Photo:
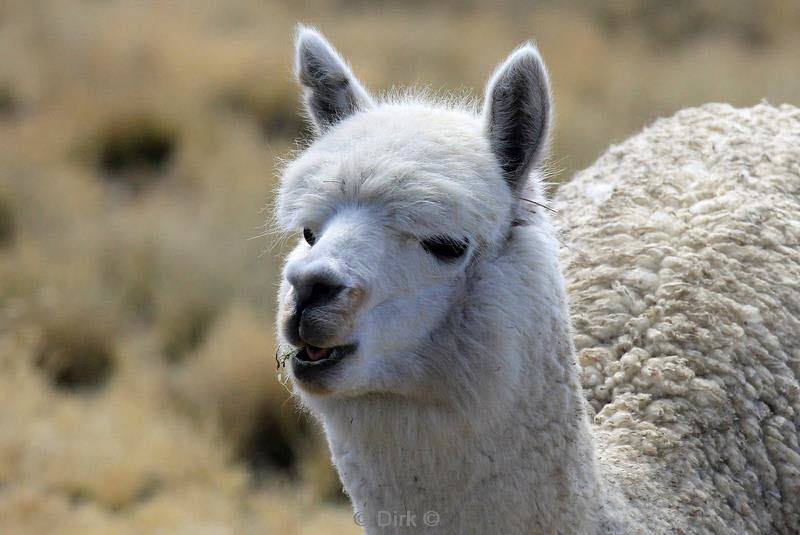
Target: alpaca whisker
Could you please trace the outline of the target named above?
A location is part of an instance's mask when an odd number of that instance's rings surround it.
[[[546,209],[553,213],[557,214],[557,211],[550,207],[542,203],[529,199],[522,197],[516,197],[520,200],[522,200],[536,205]]]

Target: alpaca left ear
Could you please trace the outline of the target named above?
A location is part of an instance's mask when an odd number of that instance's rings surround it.
[[[509,57],[496,71],[488,83],[483,110],[487,135],[494,153],[512,190],[517,192],[527,179],[529,171],[540,163],[547,150],[549,140],[551,101],[547,71],[537,49],[532,44],[526,44],[512,53]]]
[[[324,133],[334,124],[358,111],[373,106],[372,98],[353,75],[342,58],[320,33],[310,28],[299,26],[296,33],[296,75],[304,91],[304,102],[313,126],[317,133]]]

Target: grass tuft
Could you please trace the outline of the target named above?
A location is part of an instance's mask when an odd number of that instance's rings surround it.
[[[10,84],[4,83],[0,83],[0,119],[12,116],[17,111],[19,104],[17,97]]]
[[[114,334],[104,319],[89,311],[71,311],[52,314],[44,319],[42,327],[42,342],[35,361],[36,366],[43,372],[54,387],[62,390],[73,391],[95,390],[103,386],[111,376],[114,366]]]
[[[197,298],[189,298],[183,301],[169,302],[158,321],[163,353],[167,361],[174,363],[181,361],[191,352],[198,348],[204,341],[218,313],[219,304],[209,299]]]
[[[255,122],[261,133],[269,140],[277,139],[292,140],[298,138],[306,138],[311,135],[300,109],[296,88],[281,84],[266,84],[256,89],[249,87],[236,87],[222,91],[217,99],[218,104],[224,109],[241,116],[246,117]]]
[[[16,221],[11,204],[4,198],[0,198],[0,249],[8,247],[14,243],[17,230]]]
[[[135,193],[161,178],[164,172],[174,157],[178,144],[178,136],[175,129],[160,120],[148,115],[136,115],[112,121],[99,135],[96,164],[103,177],[109,182],[123,185]]]

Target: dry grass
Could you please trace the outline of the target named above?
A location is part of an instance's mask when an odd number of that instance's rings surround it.
[[[109,316],[95,309],[75,310],[68,305],[63,304],[56,309],[39,316],[38,320],[41,330],[41,342],[36,354],[35,365],[44,374],[51,388],[70,390],[89,390],[101,388],[113,372],[115,361],[115,332],[109,324]]]
[[[627,136],[657,116],[710,100],[750,106],[764,97],[775,103],[799,101],[800,7],[792,0],[742,1],[732,5],[711,0],[654,2],[648,0],[541,2],[534,8],[518,1],[487,5],[464,0],[445,5],[330,0],[299,8],[273,1],[241,0],[111,1],[9,0],[0,3],[0,418],[0,533],[357,533],[317,429],[298,413],[274,375],[273,307],[282,247],[260,237],[274,181],[275,157],[286,154],[294,137],[305,135],[290,71],[292,26],[299,20],[318,25],[340,47],[367,85],[381,91],[396,85],[428,84],[435,91],[480,89],[493,66],[517,43],[535,36],[552,71],[558,116],[552,167],[555,181],[586,165],[610,143]]]
[[[15,218],[12,207],[11,207],[6,199],[0,198],[0,248],[8,247],[12,244],[15,238],[16,227],[15,222]]]

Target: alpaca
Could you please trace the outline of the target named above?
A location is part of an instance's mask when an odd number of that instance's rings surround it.
[[[548,74],[536,48],[529,43],[515,50],[489,78],[482,107],[413,96],[373,97],[356,78],[339,55],[316,30],[298,29],[296,72],[316,139],[282,170],[275,216],[282,229],[302,231],[303,237],[286,259],[279,294],[277,327],[293,388],[302,406],[320,420],[357,521],[369,533],[521,534],[668,533],[792,533],[800,529],[800,386],[800,299],[798,139],[800,120],[797,110],[752,112],[753,122],[740,125],[736,110],[711,108],[663,122],[612,151],[562,189],[556,201],[558,228],[552,226],[541,171],[550,138],[552,115]],[[573,325],[560,263],[564,262],[572,297]],[[764,127],[763,146],[748,140]]]

